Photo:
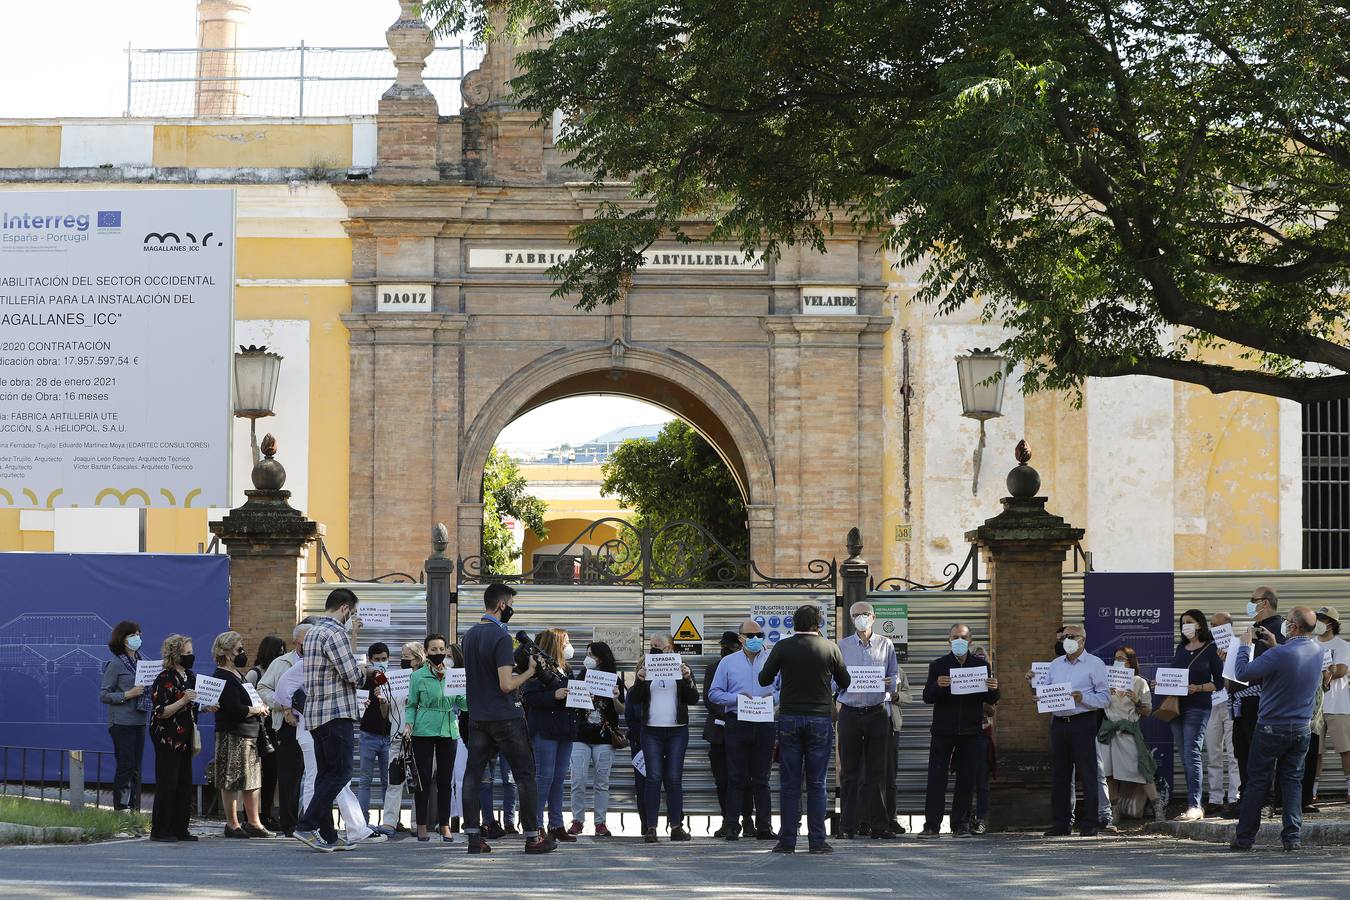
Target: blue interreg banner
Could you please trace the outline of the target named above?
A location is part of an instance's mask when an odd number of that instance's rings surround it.
[[[1170,666],[1175,651],[1174,622],[1174,573],[1091,573],[1084,575],[1084,622],[1087,634],[1088,651],[1102,658],[1108,666],[1113,663],[1115,651],[1122,646],[1131,647],[1138,656],[1139,675],[1151,681],[1158,666]],[[1150,717],[1141,721],[1141,729],[1170,788],[1174,769],[1172,733],[1169,724]]]
[[[114,625],[125,619],[138,623],[143,633],[142,658],[160,659],[162,639],[174,632],[192,637],[198,671],[212,672],[210,649],[215,636],[228,629],[229,557],[212,555],[0,553],[0,736],[0,743],[9,747],[108,751],[104,757],[86,756],[86,780],[112,782],[112,748],[108,728],[108,708],[99,697],[103,668],[113,657],[107,644]],[[37,779],[39,754],[9,751],[6,779],[17,780],[26,764],[26,778]],[[142,780],[154,781],[154,756],[147,737]],[[213,715],[201,715],[203,748],[212,747]],[[58,754],[48,754],[46,779],[54,781],[61,777]],[[212,755],[209,748],[195,759],[194,778],[201,784],[204,764]],[[247,636],[254,644],[261,636]]]

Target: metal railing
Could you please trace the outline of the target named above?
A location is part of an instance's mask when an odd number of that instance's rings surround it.
[[[53,799],[69,803],[76,809],[89,802],[89,787],[93,789],[93,805],[102,807],[105,788],[110,807],[113,799],[112,781],[116,768],[112,751],[94,750],[73,751],[65,749],[0,746],[0,795],[39,799]],[[91,777],[90,760],[93,764]]]
[[[335,116],[375,114],[381,94],[394,82],[396,73],[391,52],[385,47],[314,47],[301,42],[298,46],[214,49],[186,48],[127,49],[126,117],[256,117]],[[458,86],[464,75],[480,63],[482,50],[463,43],[437,47],[428,58],[424,77],[444,116],[458,112],[462,103]]]

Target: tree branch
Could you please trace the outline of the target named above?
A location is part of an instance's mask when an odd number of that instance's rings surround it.
[[[1077,367],[1082,375],[1092,377],[1117,377],[1129,375],[1149,375],[1202,386],[1216,394],[1239,391],[1275,396],[1299,402],[1312,402],[1350,397],[1350,375],[1311,377],[1283,376],[1192,361],[1161,358],[1147,358],[1134,361],[1124,360],[1088,362]]]

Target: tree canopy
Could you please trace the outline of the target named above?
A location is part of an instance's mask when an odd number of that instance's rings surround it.
[[[1306,401],[1350,395],[1347,285],[1350,281],[1350,230],[1343,216],[1350,184],[1350,4],[1335,0],[630,0],[427,0],[424,11],[439,32],[518,28],[552,40],[520,56],[525,72],[512,86],[524,108],[562,111],[568,126],[560,140],[578,170],[601,182],[631,181],[634,203],[600,202],[597,215],[573,231],[580,251],[555,269],[560,291],[586,309],[618,300],[654,240],[731,242],[775,256],[785,244],[817,247],[839,224],[880,233],[903,262],[922,268],[918,299],[947,312],[971,303],[1008,329],[1003,350],[1024,367],[1024,389],[1078,389],[1086,377],[1143,374]]]
[[[522,550],[515,548],[512,532],[503,525],[503,517],[519,519],[540,538],[546,538],[548,533],[543,519],[548,505],[528,492],[528,484],[515,460],[495,445],[490,451],[483,478],[483,498],[482,571],[490,573],[508,573],[516,560],[522,555]]]

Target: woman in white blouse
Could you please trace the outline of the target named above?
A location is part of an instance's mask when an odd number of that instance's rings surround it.
[[[1120,647],[1115,652],[1113,668],[1117,672],[1128,670],[1131,676],[1130,689],[1112,686],[1104,721],[1097,737],[1102,745],[1100,758],[1113,809],[1114,818],[1141,818],[1153,805],[1155,816],[1159,814],[1157,789],[1154,781],[1156,762],[1145,742],[1139,724],[1141,718],[1150,714],[1152,708],[1149,684],[1138,672],[1137,656],[1132,647]]]

